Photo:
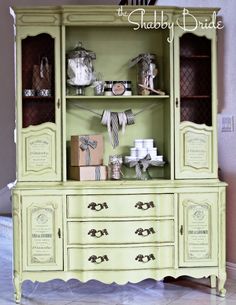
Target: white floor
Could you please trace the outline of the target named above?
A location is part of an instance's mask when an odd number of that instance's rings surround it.
[[[221,304],[236,305],[236,281],[228,280],[226,285],[227,291],[226,299],[216,296],[216,290],[210,288],[208,279],[198,280],[194,279],[180,278],[181,279],[164,282],[158,282],[149,279],[136,284],[128,284],[121,286],[114,284],[110,285],[106,285],[96,281],[91,281],[82,284],[81,282],[75,280],[71,280],[66,283],[60,280],[56,280],[45,283],[34,283],[27,281],[23,283],[23,295],[21,304],[28,305],[124,305],[165,305],[169,304],[184,305],[204,305]],[[12,225],[11,218],[4,217],[0,217],[0,305],[7,305],[14,304],[13,297],[12,274]]]

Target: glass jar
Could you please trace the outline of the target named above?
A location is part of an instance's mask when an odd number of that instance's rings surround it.
[[[108,173],[108,175],[109,179],[114,180],[120,180],[122,177],[122,173],[121,169],[122,163],[122,157],[118,155],[112,155],[114,156],[109,156]]]
[[[91,85],[95,79],[94,74],[93,64],[92,60],[96,59],[96,57],[95,53],[89,50],[84,49],[81,42],[79,42],[77,46],[67,54],[67,73],[68,77],[67,81],[68,85],[73,86],[71,87],[76,87],[77,91],[76,92],[77,95],[84,95],[84,88]]]
[[[147,53],[143,53],[141,54],[140,54],[135,58],[131,60],[130,67],[134,66],[132,65],[137,65],[137,91],[138,95],[147,95],[151,94],[152,89],[155,89],[156,85],[155,83],[156,79],[155,79],[158,72],[156,65],[156,56],[155,54]]]

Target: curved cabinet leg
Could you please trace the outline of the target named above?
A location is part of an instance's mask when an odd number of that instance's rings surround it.
[[[215,275],[211,275],[210,278],[210,284],[211,288],[216,288],[216,276]]]
[[[226,289],[224,287],[226,280],[226,273],[222,274],[218,277],[218,290],[219,296],[224,297],[225,297],[226,293]]]
[[[14,294],[15,301],[18,305],[20,303],[21,299],[21,281],[18,273],[16,272],[14,272],[14,276],[13,281],[15,291]]]

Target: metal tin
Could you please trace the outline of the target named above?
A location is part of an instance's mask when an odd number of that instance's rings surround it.
[[[123,95],[128,96],[132,95],[132,91],[131,87],[132,85],[131,81],[106,81],[105,84],[105,90],[104,88],[105,95],[110,96],[119,96]]]
[[[51,95],[51,89],[39,89],[41,90],[37,90],[37,96],[46,97],[50,97]]]
[[[36,93],[34,89],[24,89],[23,92],[23,96],[26,97],[31,97],[36,95]]]

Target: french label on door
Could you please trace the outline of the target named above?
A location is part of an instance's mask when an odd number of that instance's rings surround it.
[[[39,263],[40,264],[51,263],[55,262],[54,243],[54,208],[52,207],[42,208],[38,207],[34,207],[31,212],[31,263],[35,264]]]
[[[206,259],[210,259],[210,242],[209,238],[210,234],[209,229],[209,209],[207,205],[195,205],[195,204],[188,207],[187,212],[187,255],[189,259],[193,260]]]
[[[27,153],[28,151],[27,160],[27,170],[30,171],[47,169],[52,167],[52,158],[51,154],[52,150],[51,143],[51,137],[48,135],[41,135],[43,136],[31,137],[29,138],[27,142]]]
[[[199,169],[202,168],[209,168],[209,161],[208,157],[209,153],[209,136],[205,134],[201,134],[189,131],[184,135],[185,155],[185,166],[188,166]]]

